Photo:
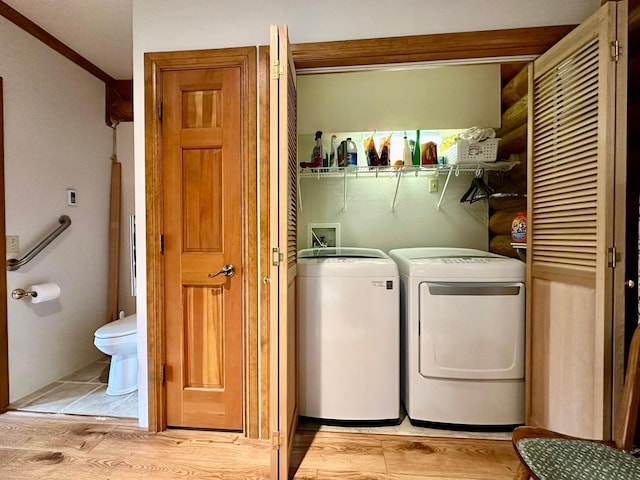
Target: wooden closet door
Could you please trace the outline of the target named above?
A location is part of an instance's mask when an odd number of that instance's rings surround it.
[[[165,298],[167,425],[175,426],[242,430],[242,321],[243,317],[242,296],[242,168],[241,137],[241,75],[238,66],[200,69],[168,71],[163,75],[164,223],[164,274]],[[226,265],[234,265],[235,275],[217,274]]]
[[[296,290],[297,244],[297,129],[296,74],[289,47],[287,26],[271,26],[270,54],[272,67],[270,89],[270,152],[271,160],[270,199],[271,211],[270,226],[272,251],[271,286],[271,363],[272,367],[270,420],[272,439],[271,478],[285,480],[289,477],[289,469],[294,436],[297,427],[298,411],[297,325]]]
[[[568,434],[599,439],[610,438],[615,376],[619,374],[617,365],[614,375],[614,349],[623,348],[618,333],[624,324],[623,311],[614,306],[614,287],[624,289],[616,279],[623,278],[624,263],[619,261],[624,242],[624,204],[625,181],[624,123],[617,129],[618,119],[624,118],[626,67],[624,57],[615,58],[614,42],[627,36],[618,30],[619,19],[624,24],[626,17],[618,19],[616,2],[610,2],[533,63],[530,70],[529,160],[527,345],[528,349],[528,423],[553,429]]]

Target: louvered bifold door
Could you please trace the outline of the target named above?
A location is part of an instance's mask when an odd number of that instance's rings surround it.
[[[532,64],[530,71],[528,253],[528,278],[527,373],[528,423],[575,435],[593,438],[609,438],[611,433],[612,333],[613,327],[611,249],[614,243],[615,134],[616,64],[611,45],[616,35],[616,4],[608,4]]]
[[[270,203],[271,207],[270,226],[272,249],[272,267],[270,277],[271,286],[270,293],[271,302],[270,323],[271,372],[270,419],[272,448],[271,463],[271,478],[285,480],[288,475],[293,439],[297,425],[297,335],[296,304],[297,230],[297,125],[296,74],[290,52],[286,26],[271,26],[270,138],[271,147]]]
[[[286,159],[286,209],[287,213],[286,232],[286,252],[285,256],[287,275],[287,285],[286,335],[281,341],[281,348],[287,348],[286,363],[287,361],[286,404],[281,404],[281,415],[286,416],[287,420],[283,425],[283,436],[287,437],[283,453],[290,460],[292,451],[295,432],[297,428],[298,412],[298,354],[297,347],[298,343],[297,314],[297,228],[298,196],[297,185],[297,103],[296,74],[287,39],[286,51],[281,51],[281,55],[287,55],[287,61],[284,65],[282,81],[287,81],[287,99],[286,106],[287,110],[286,133],[288,139],[286,148],[287,152]],[[281,35],[286,35],[286,27]],[[284,478],[288,478],[289,473],[287,472]]]

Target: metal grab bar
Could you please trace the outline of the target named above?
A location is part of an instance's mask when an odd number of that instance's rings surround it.
[[[22,266],[28,263],[46,247],[67,228],[71,225],[71,219],[66,215],[61,215],[58,220],[60,224],[57,228],[46,237],[32,249],[21,259],[17,259],[13,258],[6,261],[8,271],[13,271],[17,270]]]

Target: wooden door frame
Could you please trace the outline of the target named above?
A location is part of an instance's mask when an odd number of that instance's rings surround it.
[[[0,292],[5,293],[0,298],[0,413],[6,411],[9,404],[9,382],[8,349],[7,294],[6,259],[4,259],[2,268],[3,274],[0,278]],[[0,215],[0,251],[6,251],[5,222],[5,204],[4,157],[4,123],[3,90],[3,80],[0,76],[0,200],[1,204]]]
[[[256,139],[256,47],[251,47],[175,52],[149,53],[144,54],[145,110],[145,149],[147,280],[147,307],[148,414],[149,430],[157,432],[166,429],[166,399],[162,376],[162,369],[165,362],[163,259],[161,248],[161,236],[163,232],[162,189],[162,126],[159,116],[162,97],[162,77],[164,71],[203,68],[238,67],[241,71],[242,175],[242,241],[243,271],[242,283],[243,293],[243,428],[245,435],[256,438],[259,432],[258,331],[257,323],[258,319],[257,182]]]

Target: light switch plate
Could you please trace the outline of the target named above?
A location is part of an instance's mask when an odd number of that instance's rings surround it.
[[[7,235],[6,238],[6,252],[9,253],[19,253],[19,236],[15,235]]]

